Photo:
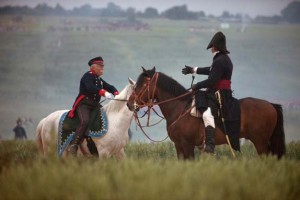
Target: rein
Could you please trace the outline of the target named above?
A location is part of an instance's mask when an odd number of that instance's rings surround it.
[[[164,119],[166,119],[158,113],[154,108],[150,108],[154,111],[155,114],[161,118],[158,122],[151,125],[145,126],[141,126],[144,127],[149,127],[154,126],[158,124]],[[148,113],[148,111],[145,111],[143,115],[139,117],[139,116],[136,117],[141,118],[142,118],[146,116]]]
[[[160,116],[153,107],[153,106],[158,105],[176,100],[188,95],[189,95],[194,92],[192,91],[188,92],[173,98],[158,102],[153,101],[156,90],[157,81],[159,76],[159,72],[155,72],[154,76],[150,79],[151,78],[147,78],[147,82],[144,86],[139,94],[135,94],[134,106],[135,108],[148,107],[148,111],[142,116],[144,117],[148,113],[147,126],[145,127],[149,127],[150,115],[151,110],[153,110],[157,116],[161,117],[162,119],[157,123],[153,125],[152,126],[156,125],[161,122],[164,117]],[[135,113],[134,117],[137,124],[140,128],[146,137],[153,142],[162,142],[166,140],[169,136],[167,134],[167,137],[160,141],[156,141],[150,138],[142,128],[146,126],[142,126],[139,120],[139,117]],[[190,112],[192,108],[187,109],[183,114],[184,109],[181,113],[177,119],[168,127],[168,132],[172,126],[173,127],[182,117],[183,117],[188,113]],[[148,101],[146,102],[141,99],[142,95],[146,94],[144,93],[147,92]],[[153,81],[154,83],[154,87],[152,92],[152,96],[150,93],[150,86]],[[138,100],[143,104],[138,105],[136,102]]]
[[[151,139],[146,133],[143,128],[143,127],[140,122],[138,117],[135,112],[134,117],[136,122],[139,127],[142,131],[143,133],[150,141],[155,142],[162,142],[166,140],[169,136],[167,135],[163,140],[159,140],[159,141]]]
[[[126,99],[113,99],[105,98],[104,100],[100,101],[100,104],[106,101],[107,100],[120,101],[129,101]]]
[[[153,107],[154,105],[158,105],[169,102],[179,99],[192,93],[194,92],[192,91],[190,91],[188,92],[173,98],[165,100],[160,102],[155,102],[151,100],[154,99],[154,95],[156,90],[156,85],[158,78],[159,74],[157,71],[152,78],[153,79],[147,78],[147,85],[141,90],[140,94],[136,95],[135,99],[135,103],[137,99],[138,100],[144,104],[139,105],[137,104],[134,105],[138,108],[145,107],[145,106],[149,107]],[[141,97],[147,90],[148,92],[148,102],[144,102],[141,98]],[[154,82],[154,88],[152,94],[152,96],[150,96],[150,84],[153,80]]]
[[[109,99],[107,100],[120,101],[129,101],[126,99]]]

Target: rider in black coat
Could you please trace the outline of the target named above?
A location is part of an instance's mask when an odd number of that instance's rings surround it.
[[[230,53],[226,47],[226,39],[225,35],[221,32],[217,32],[213,37],[209,44],[208,43],[207,49],[211,49],[211,51],[214,55],[212,65],[209,67],[194,67],[186,66],[182,70],[183,75],[190,74],[194,73],[208,75],[207,79],[192,85],[192,90],[197,91],[203,88],[207,88],[204,94],[206,100],[200,111],[203,112],[202,116],[204,121],[205,129],[205,152],[210,153],[214,153],[215,143],[215,123],[213,113],[215,116],[215,111],[218,110],[218,103],[216,99],[215,92],[220,91],[220,94],[225,94],[224,97],[230,97],[232,92],[231,89],[231,78],[233,69],[233,65],[228,55]]]

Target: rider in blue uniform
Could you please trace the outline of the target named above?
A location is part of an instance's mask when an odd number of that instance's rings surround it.
[[[115,94],[116,95],[120,92],[113,86],[104,81],[101,77],[104,71],[104,62],[102,57],[96,57],[87,62],[90,67],[90,71],[86,72],[81,78],[80,83],[79,93],[76,99],[72,109],[68,114],[69,117],[74,117],[75,111],[80,121],[80,123],[76,130],[74,140],[70,144],[68,151],[71,155],[76,156],[79,144],[81,143],[85,134],[88,130],[88,127],[90,115],[91,112],[99,107],[99,102],[101,99],[101,95],[109,99],[113,99]]]

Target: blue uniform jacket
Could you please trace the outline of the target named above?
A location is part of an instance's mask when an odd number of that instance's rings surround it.
[[[83,95],[97,102],[99,102],[101,98],[101,97],[99,94],[99,90],[102,89],[103,89],[113,94],[118,91],[114,86],[109,84],[106,82],[100,77],[95,76],[91,71],[87,71],[82,77],[80,83],[79,93],[77,97],[77,98],[82,95]]]
[[[85,98],[87,98],[95,102],[99,102],[101,100],[101,96],[99,94],[99,90],[103,89],[109,92],[114,94],[118,90],[113,86],[111,85],[106,82],[100,77],[97,76],[90,71],[87,71],[83,76],[80,81],[80,84],[79,93],[73,105],[72,109],[68,112],[68,117],[73,118],[74,116],[77,105]]]

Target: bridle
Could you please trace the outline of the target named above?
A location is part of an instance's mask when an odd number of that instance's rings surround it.
[[[143,86],[139,93],[136,93],[135,90],[133,91],[134,99],[134,110],[136,110],[143,107],[148,107],[147,111],[144,116],[148,114],[147,124],[147,128],[149,125],[151,110],[153,110],[156,114],[157,115],[162,118],[153,107],[156,105],[158,105],[173,101],[181,98],[185,96],[189,95],[194,92],[190,91],[188,92],[173,98],[158,102],[157,102],[155,98],[154,99],[157,86],[157,82],[159,77],[159,72],[155,72],[155,73],[152,78],[148,77],[146,77],[146,82]],[[153,140],[147,135],[143,129],[143,127],[140,122],[139,118],[135,111],[134,117],[136,121],[137,124],[140,128],[147,138],[153,142],[160,142],[165,141],[168,137],[168,136],[162,140],[161,141],[157,141]],[[192,108],[190,108],[185,112],[180,114],[179,118],[172,123],[169,127],[168,130],[180,119],[188,113],[189,113]],[[145,101],[141,98],[145,95],[146,92],[147,97],[147,101]],[[151,90],[151,84],[153,84],[153,90],[151,94],[150,88]],[[140,104],[136,103],[140,101]]]
[[[140,108],[145,107],[152,108],[155,104],[155,102],[153,101],[156,89],[156,86],[159,74],[156,72],[152,78],[150,80],[150,77],[146,77],[146,84],[144,84],[142,90],[137,94],[134,89],[134,91],[133,93],[135,98],[134,99],[134,108],[135,110]],[[150,96],[150,87],[152,82],[154,82],[154,88],[152,94],[152,96]],[[147,96],[148,98],[146,103],[142,98],[142,97],[147,91]],[[142,103],[140,105],[136,103],[138,101]]]
[[[146,82],[140,92],[141,93],[136,94],[135,90],[133,93],[135,97],[134,102],[134,109],[143,108],[141,107],[146,107],[146,106],[151,108],[155,105],[159,105],[162,104],[179,99],[183,97],[193,93],[193,91],[190,91],[188,92],[173,98],[158,102],[157,101],[153,101],[156,90],[157,81],[159,76],[159,72],[155,72],[155,73],[152,78],[148,77],[146,79],[147,82]],[[146,102],[141,98],[145,93],[145,92],[149,93],[147,95],[148,97]],[[150,92],[150,87],[152,82],[154,82],[154,87],[151,95]],[[143,104],[137,104],[136,102],[138,101],[142,103]]]
[[[127,92],[126,99],[114,99],[116,98],[112,99],[106,98],[99,103],[101,104],[107,100],[112,101],[120,101],[127,102],[128,100],[128,90]]]

